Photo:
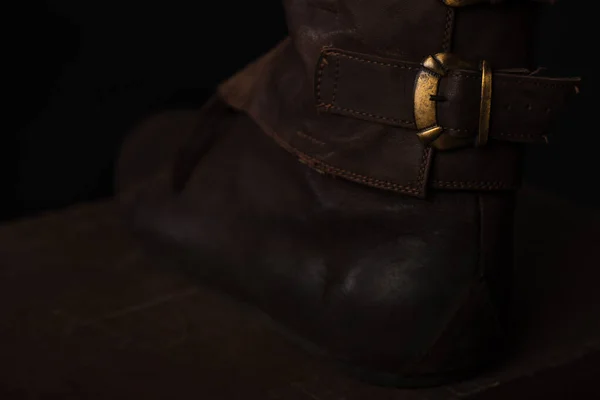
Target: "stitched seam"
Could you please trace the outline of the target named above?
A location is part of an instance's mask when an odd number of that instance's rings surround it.
[[[499,181],[486,182],[470,181],[433,181],[433,184],[439,187],[446,188],[472,188],[489,189],[493,189],[510,188],[513,186]]]
[[[338,52],[327,52],[323,54],[322,62],[317,73],[317,84],[316,88],[317,100],[317,107],[321,107],[327,111],[335,110],[368,117],[386,121],[390,121],[399,124],[403,124],[413,127],[415,122],[383,116],[334,105],[336,98],[339,84],[340,70],[340,66],[339,57],[336,61],[336,69],[334,81],[333,94],[332,103],[324,103],[321,90],[324,70],[329,64],[327,60],[327,56],[332,55],[336,55],[340,57],[344,57],[362,62],[392,67],[414,70],[418,70],[418,68],[377,62],[343,54]]]
[[[415,194],[419,193],[419,190],[413,187],[405,186],[390,182],[368,177],[335,167],[323,162],[323,161],[308,156],[296,150],[299,155],[304,159],[315,164],[315,167],[319,166],[324,167],[326,172],[332,172],[340,176],[375,187],[387,189],[400,189],[403,191]]]
[[[446,14],[446,21],[443,41],[442,46],[444,52],[451,52],[452,34],[454,22],[454,10],[448,6]]]
[[[502,132],[497,134],[492,135],[492,137],[497,136],[501,136],[519,138],[535,138],[542,139],[544,135],[541,133],[537,134],[525,133],[506,133]],[[445,130],[464,133],[474,134],[475,131],[459,128],[455,128],[443,127],[444,131]]]
[[[410,121],[393,118],[372,114],[347,108],[340,107],[329,104],[322,103],[317,105],[317,106],[329,111],[330,110],[335,110],[369,117],[382,120],[391,121],[396,123],[409,125],[410,127],[414,127],[414,122]]]
[[[340,75],[340,63],[339,58],[336,58],[336,66],[334,83],[333,90],[332,100],[331,105],[335,104],[338,86]]]
[[[317,144],[322,146],[326,144],[326,143],[319,140],[303,132],[299,131],[297,131],[296,134],[301,137],[310,141],[313,143]]]
[[[544,88],[549,88],[553,89],[555,88],[559,89],[564,88],[570,88],[575,85],[569,82],[551,83],[540,82],[533,80],[525,80],[521,79],[519,80],[513,81],[514,84],[524,86],[529,85],[536,86]],[[459,77],[463,78],[480,80],[481,78],[480,74],[474,73],[466,74],[468,73],[454,72],[450,72],[449,76]],[[505,86],[510,83],[506,81],[499,81],[498,84]]]
[[[324,172],[328,172],[372,187],[396,191],[407,194],[418,195],[422,193],[421,189],[410,186],[407,186],[372,178],[329,165],[325,162],[307,155],[285,141],[274,131],[270,129],[259,119],[254,116],[252,117],[267,135],[271,137],[285,150],[299,157],[301,161],[307,163],[314,168],[323,167]],[[452,181],[448,182],[442,181],[433,181],[432,183],[440,187],[484,189],[507,189],[513,187],[499,181],[493,182],[468,182]],[[420,177],[421,183],[424,176],[424,171],[428,154],[432,150],[429,148],[425,148],[421,166]]]
[[[445,130],[453,131],[457,132],[472,133],[473,133],[473,131],[466,129],[462,128],[458,128],[442,127]]]
[[[421,69],[418,67],[413,67],[405,65],[399,64],[393,64],[380,62],[366,59],[355,56],[348,55],[343,53],[331,51],[332,52],[326,52],[327,55],[332,55],[346,58],[358,61],[363,63],[372,64],[389,67],[393,68],[397,68],[417,71]]]
[[[326,59],[326,57],[323,57],[320,67],[317,74],[318,78],[317,79],[317,98],[319,103],[322,103],[321,90],[322,77],[323,75],[324,69],[328,63]]]
[[[425,176],[425,169],[427,164],[427,160],[429,156],[431,149],[430,147],[424,147],[423,151],[421,164],[418,179],[418,183],[420,187],[422,186]]]
[[[361,175],[332,166],[322,161],[309,156],[292,146],[277,135],[274,131],[264,128],[265,132],[287,151],[297,155],[300,159],[312,164],[314,167],[321,166],[328,172],[359,182],[378,188],[394,190],[410,194],[419,194],[420,190],[413,187],[401,185]],[[317,87],[316,87],[318,106],[328,110],[332,109],[373,118],[412,125],[414,122],[391,118],[377,115],[336,106],[332,104],[325,104],[322,99],[321,87],[324,69],[328,64],[327,55],[337,55],[362,62],[369,63],[396,68],[400,68],[412,70],[418,70],[418,68],[382,63],[351,56],[336,52],[324,53],[317,75]],[[423,158],[419,180],[420,185],[422,183],[428,150],[426,148]],[[337,85],[339,78],[339,58],[336,62],[336,77],[334,83],[334,94],[337,90]],[[306,138],[312,141],[310,136],[306,135]],[[296,132],[302,136],[306,134]],[[260,125],[266,127],[265,123]]]
[[[448,75],[454,77],[458,77],[470,79],[474,79],[481,80],[481,75],[475,73],[471,74],[456,72],[451,71]]]
[[[342,57],[358,61],[364,63],[372,64],[394,68],[396,68],[419,71],[420,67],[413,67],[405,65],[385,63],[366,59],[337,52],[325,52],[324,63],[321,64],[321,70],[325,67],[326,63],[325,59],[327,55],[330,55]],[[531,85],[549,88],[565,88],[574,86],[575,85],[569,82],[553,83],[545,83],[532,80],[518,80],[514,83],[518,85],[526,85],[531,84]],[[473,79],[481,79],[480,75],[476,73],[472,74],[466,74],[458,72],[452,72],[448,75]],[[506,81],[501,83],[506,84]]]
[[[496,185],[501,184],[499,185],[504,185],[505,183],[501,181],[445,181],[435,180],[434,183],[439,184],[481,184],[492,185]]]
[[[301,160],[306,162],[316,168],[320,166],[327,172],[335,174],[357,182],[363,183],[370,186],[378,188],[393,190],[409,194],[419,194],[421,191],[416,188],[368,177],[333,166],[322,161],[307,155],[285,141],[274,131],[266,128],[265,124],[261,123],[263,130],[277,142],[281,146],[286,150],[298,156]]]

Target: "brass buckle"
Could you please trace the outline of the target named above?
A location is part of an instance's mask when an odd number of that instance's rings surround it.
[[[451,69],[464,69],[473,70],[477,68],[454,55],[449,53],[439,53],[426,59],[422,64],[422,68],[417,76],[414,100],[414,109],[416,126],[420,131],[417,135],[422,142],[439,150],[446,150],[470,146],[474,144],[478,147],[485,145],[488,140],[491,109],[492,81],[492,73],[486,61],[481,62],[480,68],[482,75],[482,83],[479,124],[479,132],[475,144],[472,137],[453,136],[448,134],[444,134],[444,128],[437,123],[437,102],[440,98],[439,92],[439,84],[442,77],[446,76]]]

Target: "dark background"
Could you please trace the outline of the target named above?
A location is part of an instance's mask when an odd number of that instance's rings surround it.
[[[2,188],[0,221],[112,195],[113,167],[120,143],[130,128],[145,116],[168,108],[196,108],[205,101],[217,84],[277,43],[287,33],[280,0],[214,2],[173,0],[161,2],[48,0],[36,2],[17,2],[4,12],[9,33],[3,59],[8,71],[5,75],[4,96],[8,106],[0,151]],[[595,127],[595,89],[597,80],[589,40],[593,25],[590,7],[586,13],[584,1],[565,1],[547,9],[539,25],[537,61],[557,74],[583,76],[583,89],[569,113],[556,127],[551,138],[551,146],[530,149],[526,169],[526,180],[531,184],[568,196],[583,205],[595,205],[599,203],[595,188],[597,165],[595,161],[599,140]]]

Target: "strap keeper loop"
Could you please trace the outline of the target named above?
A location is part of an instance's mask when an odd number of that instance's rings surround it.
[[[489,135],[491,111],[492,95],[492,70],[487,61],[483,60],[481,63],[482,79],[480,108],[479,127],[476,145],[478,148],[486,145],[488,141]]]

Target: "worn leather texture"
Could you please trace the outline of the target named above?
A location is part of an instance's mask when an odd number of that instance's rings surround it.
[[[198,113],[196,128],[164,133],[168,156],[144,156],[147,145],[157,151],[156,131],[138,130],[127,143],[120,158],[118,183],[130,224],[147,245],[148,251],[166,258],[206,284],[217,287],[264,310],[287,331],[329,355],[373,376],[401,376],[400,385],[431,385],[476,370],[502,352],[501,337],[510,317],[506,311],[511,288],[513,196],[519,181],[520,142],[540,142],[555,113],[565,106],[567,96],[574,93],[578,80],[543,78],[528,72],[531,5],[526,3],[449,8],[441,0],[350,0],[328,1],[286,0],[290,38],[222,85],[215,98]],[[411,119],[415,74],[425,56],[453,49],[456,42],[462,58],[484,57],[506,71],[497,73],[489,144],[482,148],[468,147],[447,152],[437,151],[420,143]],[[458,71],[442,79],[441,88],[447,100],[439,105],[440,120],[459,134],[472,133],[478,117],[480,71]],[[346,108],[354,112],[334,110],[336,102]]]
[[[273,142],[246,116],[217,103],[205,113],[222,116],[221,121],[203,129],[204,134],[216,136],[211,149],[193,168],[185,185],[180,191],[169,190],[173,179],[169,175],[154,181],[138,194],[144,200],[134,206],[133,218],[137,231],[155,248],[163,248],[195,275],[268,311],[277,320],[309,340],[322,346],[333,356],[363,366],[405,373],[435,373],[444,368],[450,371],[456,361],[471,363],[473,358],[450,354],[447,348],[433,354],[427,351],[439,341],[440,334],[471,299],[487,298],[490,287],[482,278],[484,265],[479,260],[480,197],[467,193],[437,193],[426,201],[368,188],[321,174],[298,162]],[[465,323],[455,328],[471,349],[472,357],[484,356],[481,340],[466,340],[481,329],[464,329],[479,317],[478,310],[468,309]],[[486,318],[495,316],[495,309],[485,300],[472,303],[486,308]],[[441,359],[440,364],[430,365],[433,357]],[[504,251],[511,243],[502,243]]]

